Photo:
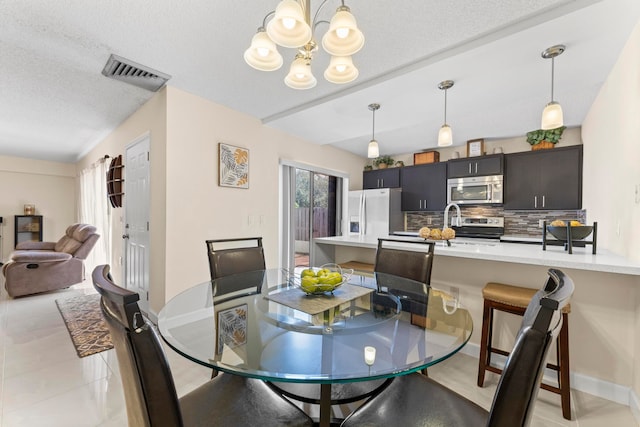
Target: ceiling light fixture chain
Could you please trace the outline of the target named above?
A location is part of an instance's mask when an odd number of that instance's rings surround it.
[[[551,100],[545,107],[542,114],[541,125],[541,129],[547,130],[562,127],[564,123],[563,118],[563,112],[560,104],[554,100],[554,94],[555,57],[560,55],[566,50],[566,45],[555,45],[544,50],[541,54],[542,57],[546,59],[551,59]]]
[[[355,80],[359,73],[351,57],[364,46],[364,36],[357,26],[356,20],[342,0],[330,22],[318,20],[320,12],[328,0],[322,0],[311,21],[311,0],[281,0],[275,11],[268,13],[263,20],[263,26],[258,29],[252,40],[251,45],[244,53],[244,59],[252,67],[261,71],[274,71],[282,66],[283,60],[275,45],[290,48],[296,48],[303,57],[296,56],[285,79],[285,84],[295,89],[310,89],[318,83],[312,73],[311,64],[314,53],[319,49],[314,37],[316,26],[321,23],[329,23],[329,28],[322,38],[323,49],[331,55],[330,63],[324,74],[325,79],[333,83],[342,84]],[[267,24],[267,19],[272,15],[272,19]]]
[[[441,90],[444,90],[444,123],[439,131],[438,138],[438,146],[448,146],[452,145],[452,132],[451,128],[447,123],[447,90],[454,86],[454,81],[450,80],[446,80],[439,83],[437,87]]]

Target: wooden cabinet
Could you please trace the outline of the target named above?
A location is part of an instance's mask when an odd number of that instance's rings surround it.
[[[363,172],[363,189],[388,188],[396,188],[400,187],[400,168],[389,168],[385,169],[381,169]]]
[[[558,210],[582,209],[582,145],[519,153],[507,154],[505,158],[504,201],[504,209],[511,210],[519,209]]]
[[[43,217],[40,215],[15,215],[14,239],[15,245],[21,242],[30,241],[42,241],[43,235]]]
[[[409,166],[401,168],[402,197],[401,205],[403,211],[442,211],[446,206],[446,177],[447,170],[446,163],[437,163]]]
[[[486,156],[466,158],[464,159],[449,160],[447,163],[447,178],[456,178],[477,176],[498,175],[503,174],[503,170],[504,154],[495,154]]]

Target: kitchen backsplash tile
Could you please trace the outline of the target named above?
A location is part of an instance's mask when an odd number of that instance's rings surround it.
[[[517,211],[505,210],[501,207],[464,206],[460,208],[462,216],[489,216],[504,217],[505,234],[510,235],[535,236],[541,236],[541,231],[539,225],[539,220],[547,220],[548,223],[556,219],[576,219],[586,225],[586,210],[569,210],[555,211],[527,210]],[[421,227],[442,228],[443,224],[443,212],[406,212],[406,231],[418,231]],[[456,214],[455,207],[448,212],[450,217]]]

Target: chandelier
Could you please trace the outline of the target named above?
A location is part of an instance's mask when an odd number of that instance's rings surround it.
[[[325,79],[336,84],[343,84],[355,80],[359,73],[352,60],[351,56],[360,50],[364,44],[364,36],[357,26],[356,21],[349,8],[342,1],[331,21],[318,21],[318,15],[328,0],[323,0],[311,21],[310,0],[281,0],[275,10],[266,15],[261,26],[253,37],[250,47],[244,52],[244,59],[250,66],[261,71],[275,71],[283,65],[283,59],[276,45],[288,48],[297,48],[297,53],[283,82],[288,86],[295,89],[311,89],[318,83],[311,70],[311,64],[318,47],[314,37],[316,26],[322,23],[329,24],[329,28],[322,38],[321,43],[324,50],[331,55],[329,66],[324,72]],[[267,24],[267,19],[272,16],[271,20]]]

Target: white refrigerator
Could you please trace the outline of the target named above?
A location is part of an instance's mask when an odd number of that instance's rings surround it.
[[[356,191],[350,191],[348,198],[348,214],[347,218],[348,222],[347,226],[348,234],[367,236],[375,238],[382,237],[387,237],[395,231],[400,231],[404,230],[404,216],[401,210],[401,189],[397,188],[385,188],[383,189],[372,189]]]

